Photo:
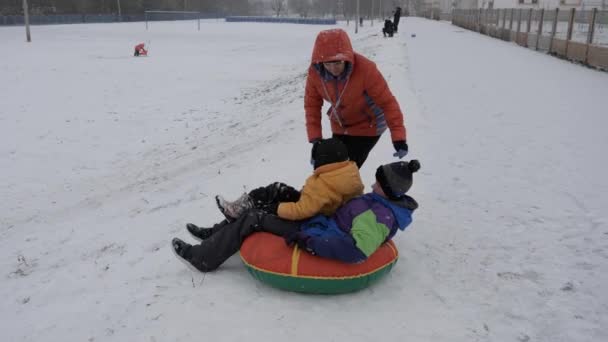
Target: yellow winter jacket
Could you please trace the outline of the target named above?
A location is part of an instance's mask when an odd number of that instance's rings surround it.
[[[360,177],[359,170],[354,162],[350,161],[343,161],[324,165],[316,169],[313,174],[307,179],[305,184],[301,191],[301,195],[299,201],[295,202],[284,202],[279,204],[277,212],[278,216],[284,219],[293,220],[301,220],[309,218],[320,213],[329,216],[333,214],[340,206],[349,200],[362,194],[364,186]]]

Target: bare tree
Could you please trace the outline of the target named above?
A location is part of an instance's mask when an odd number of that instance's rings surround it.
[[[285,10],[285,4],[284,0],[272,0],[271,3],[271,7],[273,11],[276,15],[278,17],[281,13],[281,12]]]
[[[308,17],[310,14],[312,10],[312,0],[290,0],[288,4],[289,10],[295,13],[296,13],[302,17]]]
[[[135,0],[28,0],[30,14],[44,15],[55,14],[118,14],[120,5],[120,11],[122,15],[135,14],[141,14],[146,10],[180,10],[197,11],[218,14],[247,14],[253,9],[248,0]],[[0,0],[0,13],[3,15],[22,15],[23,11],[22,0]],[[280,2],[281,6],[279,9],[280,13],[285,10],[285,1],[275,1],[272,2]],[[267,0],[257,0],[258,2],[262,3]],[[254,0],[251,0],[252,3],[258,3]]]

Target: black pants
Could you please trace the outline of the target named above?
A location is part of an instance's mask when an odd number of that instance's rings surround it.
[[[212,228],[215,232],[207,239],[203,240],[200,244],[191,247],[189,260],[192,265],[202,272],[208,272],[216,269],[229,258],[239,250],[245,238],[255,232],[268,232],[280,236],[284,236],[298,231],[300,227],[301,222],[284,220],[274,215],[267,214],[260,210],[253,209],[241,215],[237,220],[232,222],[224,221],[216,225]]]
[[[371,150],[376,144],[381,136],[367,137],[369,136],[356,136],[333,134],[333,137],[339,139],[346,145],[348,152],[350,160],[355,162],[360,169],[367,158]]]

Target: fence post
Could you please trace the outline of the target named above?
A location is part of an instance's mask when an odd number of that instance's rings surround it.
[[[506,17],[507,9],[503,9],[502,12],[503,10],[503,21],[502,26],[503,32],[506,27]],[[503,34],[504,36],[504,33]]]
[[[572,37],[575,14],[576,9],[574,8],[573,7],[570,11],[570,15],[569,19],[567,37],[567,41],[570,41]]]
[[[489,35],[489,16],[491,16],[491,14],[492,10],[486,8],[484,17],[485,33],[487,35]]]
[[[593,43],[594,33],[595,24],[597,12],[597,8],[593,8],[591,15],[590,21],[589,23],[589,27],[587,40],[587,44],[590,45]]]
[[[570,15],[568,25],[567,37],[566,39],[565,58],[568,58],[568,48],[570,44],[570,42],[572,38],[573,29],[575,14],[576,10],[573,7],[570,12]]]
[[[477,28],[477,22],[478,10],[473,9],[469,10],[471,11],[470,18],[471,16],[471,23],[470,30],[476,30]]]
[[[544,9],[541,9],[539,23],[537,34],[536,44],[535,49],[538,50],[540,36],[542,35],[543,24],[544,20]]]
[[[478,12],[477,21],[477,31],[480,32],[481,32],[481,19],[482,11],[484,11],[480,8]]]
[[[519,10],[518,8],[518,14],[517,31],[517,37],[521,31],[520,32],[521,28],[522,11],[524,11],[520,8]],[[516,39],[517,41],[517,38]]]
[[[527,31],[525,32],[530,33],[531,29],[531,22],[533,9],[531,8],[529,9],[527,25]]]
[[[585,63],[588,64],[589,49],[593,42],[594,30],[595,23],[597,11],[597,8],[593,8],[589,24],[588,34],[587,41],[587,45],[585,57]]]
[[[482,27],[482,31],[486,31],[486,35],[487,33],[487,24],[488,14],[489,10],[487,9],[483,9],[482,11],[483,17],[482,21],[483,25]]]
[[[549,53],[553,52],[552,51],[553,41],[555,37],[558,19],[559,12],[559,8],[556,8],[555,11],[555,16],[553,22],[551,35],[549,49]]]
[[[516,44],[519,44],[521,28],[521,24],[522,18],[523,9],[519,8],[521,9],[518,9],[518,16],[517,27],[517,31],[515,36],[515,40]]]

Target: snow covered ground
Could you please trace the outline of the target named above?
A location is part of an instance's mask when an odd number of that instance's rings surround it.
[[[409,229],[395,237],[401,258],[390,275],[371,288],[349,295],[319,296],[288,293],[265,286],[249,276],[237,255],[210,274],[192,273],[171,254],[169,242],[175,235],[191,242],[184,223],[210,224],[221,219],[212,197],[219,192],[236,198],[242,191],[277,180],[300,186],[311,170],[304,126],[303,89],[315,33],[327,27],[303,25],[203,22],[199,33],[194,22],[152,23],[148,32],[142,23],[32,27],[33,44],[25,44],[23,28],[0,28],[3,55],[0,59],[0,195],[4,203],[0,208],[0,326],[3,341],[364,341],[381,338],[388,341],[608,341],[608,179],[606,175],[608,74],[590,69],[453,26],[448,23],[405,18],[395,39],[382,39],[379,25],[363,27],[357,36],[349,26],[355,49],[377,62],[405,112],[411,155],[423,163],[411,193],[421,204]],[[361,170],[366,185],[371,185],[376,166],[392,161],[392,147],[386,134]],[[131,58],[132,46],[141,41],[150,41],[150,58]]]

